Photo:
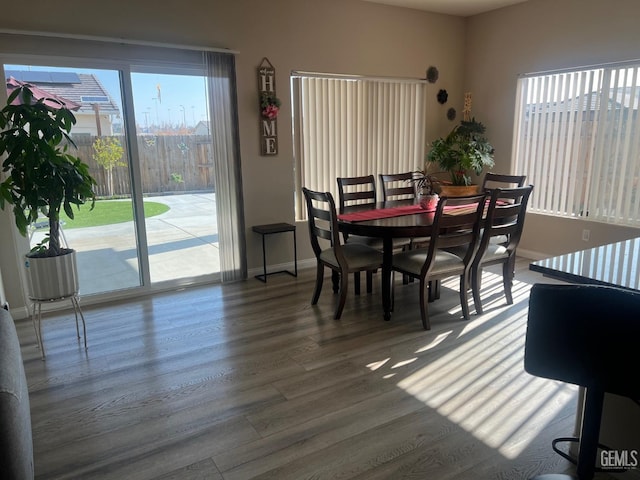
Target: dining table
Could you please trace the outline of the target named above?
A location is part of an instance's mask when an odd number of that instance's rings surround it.
[[[338,215],[338,228],[344,234],[380,238],[383,243],[383,255],[381,284],[384,319],[389,321],[391,317],[391,301],[393,250],[393,238],[404,238],[427,237],[431,235],[433,222],[435,217],[435,210],[425,210],[414,200],[395,200],[365,205],[356,205],[344,207]]]

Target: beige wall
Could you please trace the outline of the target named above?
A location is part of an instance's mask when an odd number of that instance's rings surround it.
[[[22,6],[14,2],[3,6],[0,28],[128,38],[148,41],[225,47],[238,51],[237,62],[239,112],[249,268],[259,267],[261,260],[259,237],[251,232],[251,225],[281,221],[293,222],[293,167],[288,74],[293,70],[387,76],[424,77],[427,66],[434,65],[440,69],[440,80],[430,87],[427,137],[428,141],[448,131],[451,125],[444,117],[450,105],[461,111],[463,91],[473,91],[473,113],[487,125],[489,137],[496,148],[496,171],[510,171],[516,78],[519,73],[637,58],[640,33],[635,20],[640,17],[640,3],[635,0],[536,0],[465,19],[351,0],[275,0],[268,3],[258,0],[184,0],[178,8],[167,8],[152,0],[97,2],[70,0],[51,7],[43,0],[30,3],[30,9],[46,11],[47,15],[24,15]],[[636,230],[576,220],[561,220],[539,215],[529,215],[521,250],[536,255],[553,254],[636,235]],[[285,101],[279,121],[279,154],[276,158],[259,156],[256,68],[265,55],[276,68],[278,96]],[[12,285],[18,263],[7,258],[21,249],[13,244],[0,255],[4,287],[10,302],[21,302]],[[299,259],[311,258],[306,226],[298,225]],[[290,251],[270,249],[272,263],[288,262]],[[448,89],[451,100],[443,107],[434,100],[439,88]],[[582,242],[582,229],[591,230],[591,242]],[[2,234],[3,245],[12,241]]]
[[[515,100],[516,79],[518,74],[640,58],[640,32],[637,21],[640,16],[640,3],[636,0],[531,0],[521,4],[469,18],[467,28],[465,88],[473,92],[473,112],[486,123],[489,135],[496,149],[496,171],[508,172],[510,168]],[[637,236],[639,230],[574,219],[562,219],[541,215],[529,214],[527,220],[520,250],[537,256],[561,253]],[[589,242],[582,241],[582,229],[589,229],[592,237]]]
[[[260,237],[251,232],[251,225],[294,220],[293,202],[294,188],[289,75],[292,70],[422,78],[430,65],[437,65],[441,79],[434,85],[430,85],[427,137],[432,138],[448,130],[451,124],[444,118],[448,106],[462,109],[465,21],[460,18],[391,7],[355,0],[202,0],[185,0],[168,8],[161,2],[146,0],[113,0],[109,2],[70,0],[58,4],[53,8],[44,0],[30,2],[30,11],[47,11],[45,15],[25,15],[23,6],[17,3],[3,5],[0,28],[125,38],[158,42],[226,47],[239,52],[237,56],[238,99],[249,269],[259,267],[262,261]],[[278,96],[283,100],[282,114],[279,118],[279,156],[262,158],[259,154],[259,125],[256,69],[264,56],[276,67]],[[22,301],[9,284],[17,273],[16,262],[7,261],[10,252],[0,257],[5,289],[13,307]],[[299,259],[312,258],[305,223],[298,226]],[[283,248],[269,251],[270,262],[277,263],[290,261],[291,252]],[[450,92],[450,102],[444,106],[437,103],[435,96],[440,87]]]

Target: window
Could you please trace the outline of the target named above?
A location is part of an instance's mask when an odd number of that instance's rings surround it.
[[[425,80],[384,79],[306,74],[293,74],[292,81],[294,128],[294,146],[296,178],[296,219],[304,219],[306,215],[304,203],[300,190],[304,186],[312,190],[331,191],[337,200],[337,177],[359,176],[373,174],[377,179],[379,173],[399,173],[423,168],[424,157]]]
[[[519,79],[514,150],[516,170],[527,175],[528,181],[536,186],[530,202],[530,210],[558,216],[587,218],[596,221],[636,226],[640,225],[640,197],[637,192],[640,181],[640,121],[637,116],[640,96],[640,62],[584,69],[527,76]]]

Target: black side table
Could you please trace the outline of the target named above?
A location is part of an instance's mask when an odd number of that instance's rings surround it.
[[[268,275],[271,275],[281,273],[286,273],[295,277],[297,277],[297,257],[296,234],[296,226],[288,223],[273,223],[275,224],[257,225],[252,227],[252,230],[262,236],[263,266],[263,274],[254,276],[259,280],[266,283]],[[267,273],[265,239],[266,235],[281,233],[285,233],[288,232],[293,232],[294,256],[294,272],[283,270]]]

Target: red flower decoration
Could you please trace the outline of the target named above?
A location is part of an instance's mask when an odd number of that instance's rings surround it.
[[[279,112],[279,108],[275,105],[267,105],[262,111],[263,118],[264,117],[270,119],[275,119],[277,116]]]

